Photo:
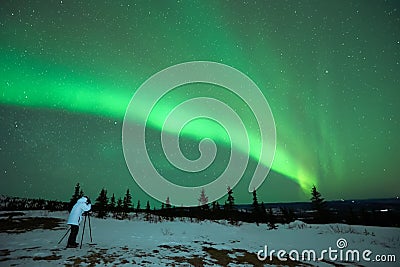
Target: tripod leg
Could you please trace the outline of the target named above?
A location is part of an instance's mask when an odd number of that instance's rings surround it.
[[[59,245],[61,243],[63,239],[64,239],[71,229],[71,226],[60,240],[58,243]]]
[[[90,236],[91,244],[93,242],[92,239],[92,233],[91,226],[90,215],[88,215],[89,226]]]
[[[86,215],[85,217],[84,224],[82,232],[81,241],[80,246],[80,250],[82,248],[82,244],[84,235],[86,220]]]

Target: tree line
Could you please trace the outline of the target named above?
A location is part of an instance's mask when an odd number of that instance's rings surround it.
[[[274,205],[259,202],[256,189],[252,193],[252,203],[250,208],[245,209],[240,205],[236,205],[233,191],[229,186],[227,189],[227,199],[221,204],[217,201],[208,204],[208,198],[203,188],[198,198],[199,205],[195,207],[176,207],[171,205],[169,195],[159,208],[153,207],[152,209],[148,200],[143,209],[139,199],[135,207],[132,202],[132,196],[128,188],[123,197],[116,198],[114,194],[109,199],[107,195],[107,190],[103,188],[96,199],[93,208],[95,215],[100,218],[104,218],[111,214],[112,218],[123,219],[129,218],[129,213],[145,213],[145,219],[150,221],[157,222],[164,220],[168,220],[172,221],[178,219],[187,218],[192,221],[211,220],[226,220],[229,224],[237,225],[243,222],[262,224],[266,224],[269,229],[276,229],[276,223],[288,223],[299,220],[309,223],[342,223],[372,225],[385,226],[399,226],[400,216],[399,212],[389,212],[385,214],[377,214],[377,211],[361,209],[361,211],[357,212],[353,210],[337,210],[328,204],[314,185],[310,191],[310,206],[305,210],[300,210],[287,207],[271,207]],[[81,191],[78,184],[78,189],[75,187],[75,194]]]
[[[135,214],[142,212],[146,213],[145,219],[151,220],[173,220],[180,218],[186,217],[196,221],[205,220],[221,220],[225,219],[231,224],[237,225],[241,222],[247,222],[259,224],[267,224],[269,229],[276,229],[276,223],[289,223],[297,219],[294,211],[288,208],[281,208],[276,212],[270,207],[267,209],[264,202],[259,203],[256,190],[252,191],[252,203],[250,211],[238,208],[236,204],[232,189],[228,186],[227,191],[227,199],[222,205],[215,201],[210,204],[203,188],[198,199],[199,203],[198,207],[173,207],[170,203],[170,199],[167,195],[165,202],[161,204],[160,210],[155,208],[151,209],[149,201],[146,202],[146,206],[143,210],[139,199],[135,207],[132,202],[132,196],[128,188],[123,197],[116,198],[114,193],[110,198],[107,191],[104,187],[100,192],[93,205],[92,210],[97,218],[104,218],[110,215],[114,218],[119,219],[124,219],[128,218],[130,212],[135,212]],[[315,216],[314,221],[322,223],[330,221],[326,203],[314,186],[312,190],[312,196],[311,200],[315,211]],[[79,183],[75,187],[75,191],[71,198],[69,206],[71,209],[78,199],[84,195]]]
[[[116,198],[114,192],[109,198],[108,191],[104,188],[102,188],[92,207],[93,214],[99,218],[107,218],[110,214],[113,218],[120,219],[124,219],[129,218],[129,213],[146,213],[145,219],[153,221],[170,220],[172,221],[178,218],[186,217],[197,221],[209,219],[210,220],[221,220],[225,219],[230,223],[236,225],[243,221],[246,222],[266,223],[270,229],[276,229],[276,223],[283,221],[276,217],[271,207],[268,211],[263,202],[259,204],[257,198],[257,194],[255,190],[253,192],[253,200],[252,209],[250,212],[238,208],[235,203],[235,199],[233,195],[233,190],[228,186],[227,193],[227,201],[222,205],[215,201],[209,204],[208,199],[203,188],[198,199],[200,205],[196,207],[175,207],[170,204],[170,199],[168,196],[159,209],[155,207],[151,208],[149,200],[146,204],[144,208],[142,208],[140,200],[138,200],[136,206],[132,202],[132,194],[128,188],[123,197]],[[85,195],[78,182],[75,187],[74,193],[71,198],[69,204],[69,211],[78,199]],[[292,212],[284,210],[284,221],[289,222],[295,219]]]
[[[59,201],[55,200],[46,200],[41,198],[37,199],[29,198],[21,198],[17,197],[1,196],[0,199],[0,210],[14,211],[27,210],[41,210],[58,211],[62,211],[67,210],[68,206],[68,202]]]
[[[212,220],[225,220],[231,224],[238,225],[244,222],[268,225],[268,229],[275,229],[277,223],[289,223],[297,219],[309,223],[341,223],[399,227],[400,217],[400,212],[395,209],[382,212],[367,206],[358,207],[357,205],[339,209],[326,202],[314,185],[310,192],[310,205],[304,209],[286,207],[258,201],[256,189],[251,193],[251,206],[246,208],[241,205],[236,205],[233,189],[227,187],[227,199],[220,204],[217,200],[209,204],[206,192],[202,190],[198,198],[199,203],[198,207],[176,207],[171,205],[169,196],[159,207],[151,207],[149,201],[143,206],[139,199],[134,204],[131,192],[128,188],[123,196],[118,197],[113,194],[109,195],[105,188],[101,189],[97,198],[93,201],[92,211],[95,216],[101,218],[111,217],[117,219],[128,219],[143,212],[145,220],[153,222],[159,222],[163,220],[182,220],[186,218],[191,221]],[[0,210],[16,211],[21,210],[41,210],[58,211],[71,210],[73,206],[80,197],[85,195],[79,183],[78,183],[69,202],[53,200],[23,198],[0,196]]]

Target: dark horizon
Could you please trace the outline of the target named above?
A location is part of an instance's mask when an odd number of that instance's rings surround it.
[[[360,202],[387,201],[391,200],[395,201],[399,201],[400,205],[400,197],[391,197],[387,198],[378,198],[356,199],[338,199],[330,200],[324,199],[327,203],[331,203],[338,202],[336,203],[351,202]],[[36,197],[29,197],[10,195],[0,194],[0,197],[18,198],[23,199],[42,199],[48,201],[58,201],[68,203],[70,199],[65,200],[55,199],[51,199]],[[266,202],[259,198],[259,205],[262,201],[266,205],[292,204],[310,204],[312,200],[306,201],[281,202]],[[157,207],[162,205],[164,203],[153,200],[152,202],[149,197],[148,199],[152,207]],[[132,206],[136,208],[137,201],[140,200],[142,207],[148,200],[133,199]],[[248,203],[235,203],[235,205],[244,206],[250,206],[253,204],[250,202]],[[97,194],[96,198],[91,197],[92,201],[94,202],[98,195]],[[217,201],[219,205],[223,205],[223,202]],[[110,201],[111,195],[107,194]],[[119,196],[115,196],[116,198],[124,196],[123,195]],[[160,204],[158,205],[153,205],[152,203]],[[213,203],[209,203],[210,206]],[[226,199],[226,197],[222,199]]]

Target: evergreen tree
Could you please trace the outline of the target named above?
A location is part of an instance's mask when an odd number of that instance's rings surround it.
[[[213,201],[212,204],[211,208],[212,214],[212,219],[217,219],[221,218],[221,211],[219,203],[215,201]]]
[[[254,188],[252,195],[253,193],[253,198],[252,209],[253,217],[258,227],[259,223],[260,211],[259,204],[257,198],[256,190]]]
[[[149,201],[147,201],[146,206],[146,212],[150,212],[151,209]]]
[[[83,196],[83,192],[82,195],[81,196],[82,189],[81,191],[80,185],[78,182],[75,187],[75,189],[74,193],[71,198],[68,206],[68,210],[70,213],[73,207],[76,203],[79,198]]]
[[[173,216],[172,214],[173,212],[171,208],[172,207],[170,202],[170,198],[168,197],[167,196],[165,203],[165,210],[161,213],[165,216],[163,217],[166,218],[168,217],[169,219]],[[164,206],[164,203],[162,203],[162,206]]]
[[[150,215],[151,209],[149,201],[147,201],[146,206],[146,211],[145,220],[148,221],[150,220]]]
[[[140,200],[138,200],[136,208],[137,211],[140,211],[141,209]]]
[[[236,216],[234,201],[233,192],[231,188],[229,187],[227,188],[228,194],[227,202],[225,204],[225,208],[224,206],[225,211],[224,211],[228,217],[231,224],[235,224],[237,223]]]
[[[233,192],[231,188],[229,186],[227,189],[228,193],[227,204],[227,208],[229,211],[233,211],[235,207],[234,202]]]
[[[165,208],[169,209],[167,208],[171,208],[170,200],[169,195],[166,200],[165,207]]]
[[[323,223],[328,221],[329,220],[329,216],[326,203],[324,199],[321,195],[317,190],[315,184],[312,188],[311,193],[312,197],[311,198],[312,206],[316,213],[315,219],[317,223]]]
[[[117,201],[117,202],[115,210],[115,218],[121,219],[120,218],[120,216],[123,210],[123,202],[120,196]]]
[[[324,200],[321,196],[321,195],[317,190],[316,186],[315,185],[312,187],[311,194],[312,195],[311,199],[313,206],[317,211],[320,206],[321,206],[324,201]]]
[[[170,218],[169,216],[170,221],[174,221],[174,219],[176,215],[176,207],[174,206],[173,205],[170,211]]]
[[[108,203],[107,190],[106,190],[103,188],[100,193],[96,200],[95,207],[95,208],[97,212],[97,217],[102,218],[104,218],[107,214],[108,207]]]
[[[132,205],[132,197],[129,191],[129,189],[127,189],[127,191],[124,197],[123,204],[123,211],[125,218],[129,212]]]
[[[213,212],[217,212],[220,211],[220,207],[218,202],[214,201],[213,203],[212,201],[212,210]]]
[[[208,201],[208,197],[206,196],[204,188],[201,191],[199,199],[198,198],[199,204],[202,210],[209,210]]]
[[[114,193],[113,192],[112,198],[111,196],[109,207],[109,211],[114,213],[115,211],[116,205],[116,201]]]
[[[258,203],[256,190],[254,188],[252,195],[253,193],[253,202],[252,204],[253,210],[258,211],[259,209],[259,203]]]

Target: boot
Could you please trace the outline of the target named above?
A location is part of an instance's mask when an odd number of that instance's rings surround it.
[[[75,244],[67,244],[67,248],[77,248],[78,247],[78,243],[73,243]]]

